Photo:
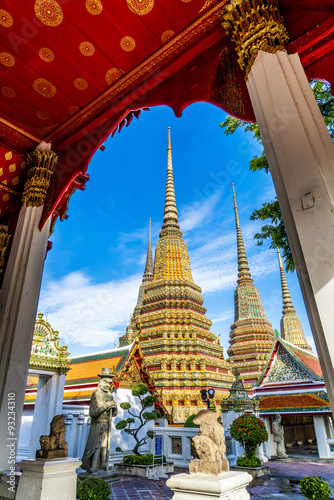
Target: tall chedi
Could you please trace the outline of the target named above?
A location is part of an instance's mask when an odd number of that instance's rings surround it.
[[[174,422],[184,422],[188,416],[203,408],[200,393],[201,389],[215,388],[215,399],[218,405],[229,394],[228,390],[233,380],[229,364],[224,360],[223,349],[215,335],[210,332],[211,322],[205,315],[206,310],[203,306],[204,300],[201,295],[201,288],[193,282],[187,247],[179,227],[174,187],[170,134],[170,128],[168,134],[168,146],[167,179],[163,223],[156,249],[153,280],[146,285],[141,312],[138,322],[140,326],[139,340],[144,358],[144,362],[162,398],[162,402]]]
[[[266,362],[267,357],[272,347],[274,339],[274,332],[271,324],[266,318],[263,308],[259,292],[253,282],[249,268],[240,226],[238,211],[234,188],[233,184],[233,191],[237,240],[238,264],[238,285],[234,293],[235,315],[234,322],[231,326],[230,339],[230,346],[227,352],[229,356],[229,360],[234,368],[238,368],[241,378],[243,379],[245,388],[250,389],[253,383],[257,381],[261,374]]]
[[[311,346],[307,343],[300,320],[297,315],[292,303],[292,302],[285,275],[279,249],[277,247],[278,258],[281,277],[281,281],[283,304],[283,315],[281,321],[281,338],[301,348],[308,350],[312,350]]]
[[[152,257],[151,236],[151,218],[149,221],[149,234],[146,261],[145,269],[141,284],[139,290],[137,302],[128,327],[126,330],[126,334],[119,338],[119,347],[132,343],[138,334],[139,330],[138,325],[138,320],[140,315],[143,302],[143,298],[145,290],[147,284],[153,280],[153,261]]]

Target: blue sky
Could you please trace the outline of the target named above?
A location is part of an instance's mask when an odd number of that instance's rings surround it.
[[[106,149],[95,154],[88,169],[90,179],[84,192],[76,192],[69,203],[68,220],[57,223],[51,239],[53,246],[46,259],[39,308],[47,317],[53,328],[59,330],[61,344],[66,344],[73,355],[110,349],[119,344],[117,338],[124,333],[135,305],[145,263],[149,218],[152,218],[152,238],[153,252],[162,225],[167,161],[167,128],[171,127],[172,150],[175,188],[181,230],[188,248],[194,281],[202,288],[208,317],[213,321],[212,331],[220,337],[221,344],[227,349],[230,329],[234,317],[233,306],[237,275],[236,237],[231,183],[235,184],[240,221],[251,272],[260,293],[267,318],[279,330],[282,307],[279,270],[276,251],[269,249],[269,245],[257,246],[253,236],[260,227],[260,223],[248,220],[252,210],[275,196],[274,188],[269,174],[249,172],[249,160],[259,152],[259,147],[250,134],[240,131],[227,138],[219,126],[226,116],[223,111],[209,104],[200,103],[188,107],[181,118],[176,118],[169,107],[158,107],[145,112],[105,143]],[[288,274],[287,278],[294,306],[301,320],[308,342],[314,346],[309,324],[296,275]]]

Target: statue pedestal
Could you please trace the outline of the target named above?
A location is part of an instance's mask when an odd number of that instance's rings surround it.
[[[32,460],[23,460],[18,464],[22,471],[22,474],[20,478],[16,496],[16,500],[74,500],[76,499],[76,487],[77,479],[76,470],[81,464],[81,460],[71,458],[69,459],[62,459],[46,460],[42,459]]]
[[[195,474],[181,474],[173,476],[167,481],[166,485],[174,491],[173,500],[249,500],[250,496],[245,487],[253,480],[251,475],[245,472],[230,471],[217,475]]]

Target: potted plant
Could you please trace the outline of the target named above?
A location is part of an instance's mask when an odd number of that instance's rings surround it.
[[[243,467],[254,468],[261,467],[262,463],[258,455],[258,447],[264,442],[268,440],[268,434],[266,429],[264,423],[253,414],[244,414],[234,420],[230,428],[230,435],[244,447],[245,453],[241,456],[237,458],[237,467]]]
[[[299,488],[302,493],[307,499],[312,500],[329,500],[331,497],[331,490],[328,482],[324,481],[321,477],[314,477],[306,476],[300,481]]]
[[[149,438],[150,440],[155,436],[153,430],[148,430],[144,436],[140,437],[140,430],[150,421],[154,421],[161,416],[160,411],[156,409],[151,409],[157,401],[157,397],[149,393],[147,386],[143,384],[136,384],[132,389],[132,395],[139,397],[141,408],[138,415],[134,412],[130,403],[120,403],[120,407],[128,412],[129,417],[118,422],[115,427],[130,435],[135,439],[136,443],[131,454],[125,455],[122,463],[115,464],[115,469],[122,474],[142,476],[148,477],[155,474],[155,465],[153,465],[153,455],[149,453],[143,455],[139,452],[139,448],[145,444]],[[163,467],[163,472],[174,472],[173,463],[167,463],[164,456],[164,464],[161,466],[161,458],[159,468]],[[120,447],[116,447],[115,451],[122,451]],[[158,460],[154,460],[155,464],[159,464]]]

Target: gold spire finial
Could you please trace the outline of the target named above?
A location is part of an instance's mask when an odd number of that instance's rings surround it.
[[[151,237],[151,217],[149,220],[149,235],[147,251],[146,264],[144,273],[142,282],[151,281],[152,281],[153,277],[153,260],[152,256]]]
[[[166,187],[165,202],[163,223],[162,230],[163,230],[169,227],[173,227],[179,230],[176,202],[173,176],[172,157],[171,150],[172,152],[171,144],[170,131],[170,127],[168,127],[168,146],[167,150],[168,154],[167,161],[167,178]]]
[[[243,240],[241,231],[237,205],[234,187],[234,185],[232,182],[233,196],[234,200],[235,220],[236,224],[237,240],[238,264],[238,283],[243,282],[253,282],[249,268],[248,262],[246,254]]]
[[[279,248],[277,246],[277,251],[279,264],[281,279],[282,294],[283,302],[283,315],[287,314],[287,312],[291,312],[289,311],[295,312],[292,302],[286,279],[282,262]]]

